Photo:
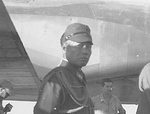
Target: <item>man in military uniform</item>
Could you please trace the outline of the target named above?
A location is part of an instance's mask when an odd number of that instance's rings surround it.
[[[73,23],[68,26],[66,30],[62,36],[60,40],[63,52],[63,55],[61,63],[58,67],[55,68],[44,77],[39,93],[39,96],[36,104],[34,108],[34,114],[66,114],[70,113],[75,114],[94,114],[93,105],[87,91],[86,85],[86,81],[85,76],[81,69],[82,67],[86,65],[89,60],[91,53],[91,48],[93,44],[92,41],[92,37],[90,32],[90,28],[86,25],[79,23]]]
[[[2,104],[4,99],[8,98],[10,96],[12,89],[13,91],[13,86],[12,85],[9,81],[5,80],[1,82],[0,85],[0,114],[7,114],[5,113],[10,112],[13,106],[9,103],[8,103],[4,108]]]
[[[92,99],[94,105],[95,113],[102,114],[126,114],[126,112],[124,108],[123,108],[121,103],[117,96],[113,95],[112,93],[112,89],[113,83],[111,79],[110,78],[106,78],[102,80],[102,94],[100,94],[96,96],[95,95]]]

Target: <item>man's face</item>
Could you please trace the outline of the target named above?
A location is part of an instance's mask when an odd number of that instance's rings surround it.
[[[103,91],[107,94],[111,94],[112,92],[112,82],[105,82],[105,84],[103,88]]]
[[[68,41],[68,44],[66,48],[66,57],[67,59],[70,63],[75,65],[81,67],[85,66],[88,62],[91,54],[91,43],[87,42],[81,43],[74,42],[72,41]]]
[[[1,88],[0,86],[0,97],[5,98],[7,94],[7,92],[10,90],[7,88]]]

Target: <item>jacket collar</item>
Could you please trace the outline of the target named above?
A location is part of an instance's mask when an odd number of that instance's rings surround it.
[[[82,69],[80,69],[76,66],[67,61],[63,59],[60,64],[59,66],[66,67],[69,69],[78,70],[80,71]]]
[[[76,73],[77,78],[81,81],[85,81],[83,82],[86,83],[85,75],[84,74],[81,69],[80,69],[76,66],[72,64],[65,60],[62,60],[59,66],[62,67],[64,67],[70,70],[70,71],[74,71],[72,72]]]

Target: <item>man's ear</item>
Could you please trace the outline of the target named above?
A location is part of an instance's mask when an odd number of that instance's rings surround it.
[[[64,46],[62,47],[63,51],[66,51],[66,47]]]
[[[4,99],[10,96],[7,92],[6,95],[4,98]]]
[[[63,51],[66,51],[67,45],[67,43],[64,43],[62,46]]]

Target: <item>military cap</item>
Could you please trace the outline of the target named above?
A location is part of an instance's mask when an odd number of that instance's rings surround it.
[[[6,80],[5,80],[0,83],[0,87],[5,88],[7,93],[10,95],[11,94],[10,91],[11,89],[12,91],[13,87],[12,83]],[[6,90],[6,88],[7,88],[7,89]]]
[[[91,35],[89,26],[85,25],[86,24],[76,23],[72,23],[74,24],[70,24],[66,29],[64,33],[61,38],[61,45],[68,40],[70,40],[81,43],[82,42],[91,42],[89,43],[93,44],[92,41],[92,36]]]

